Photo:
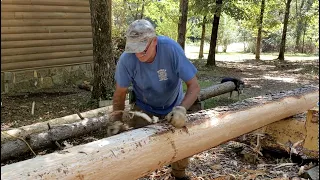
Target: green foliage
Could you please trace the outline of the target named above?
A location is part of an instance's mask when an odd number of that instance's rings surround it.
[[[218,35],[218,45],[222,45],[224,48],[224,53],[226,49],[227,51],[227,45],[231,44],[229,43],[237,42],[238,38],[238,35],[237,30],[239,27],[234,19],[229,16],[228,15],[223,13],[221,17],[220,16],[220,21]]]
[[[151,0],[114,0],[112,12],[113,14],[113,37],[123,37],[128,26],[134,19],[142,17],[151,20],[155,26],[158,34],[167,36],[177,40],[177,35],[179,16],[179,1],[175,0],[163,0],[159,1]],[[247,52],[254,52],[255,44],[255,38],[257,34],[258,20],[260,12],[261,0],[243,1],[223,0],[222,13],[220,19],[218,34],[218,45],[226,45],[235,42],[247,42],[251,47],[247,46]],[[295,40],[297,36],[296,29],[299,17],[307,25],[304,37],[305,48],[310,52],[315,52],[319,46],[319,1],[313,0],[296,0],[292,2],[287,35],[287,51],[291,51],[295,44]],[[266,0],[265,11],[263,20],[262,39],[262,46],[263,50],[268,49],[272,51],[278,51],[278,47],[281,39],[285,5],[285,0]],[[189,6],[187,28],[187,32],[186,37],[191,37],[201,38],[203,18],[205,15],[207,18],[206,24],[205,41],[208,43],[211,37],[212,23],[216,5],[216,0],[189,0]],[[187,43],[193,43],[187,38]],[[199,39],[195,44],[200,45]],[[300,10],[301,4],[304,7]],[[307,5],[311,6],[308,10]],[[301,45],[303,40],[301,36]]]
[[[151,19],[156,25],[156,30],[159,35],[164,35],[170,37],[174,39],[177,39],[177,34],[179,18],[179,1],[173,0],[166,0],[164,1],[157,1],[150,3],[149,4],[146,8],[146,10],[145,15]]]

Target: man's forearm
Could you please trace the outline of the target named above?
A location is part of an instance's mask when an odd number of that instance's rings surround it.
[[[115,93],[113,97],[113,111],[120,111],[124,110],[125,106],[125,100],[126,96],[121,94]]]
[[[189,109],[194,103],[197,99],[198,95],[200,91],[200,87],[197,85],[193,85],[189,87],[188,87],[186,92],[185,95],[185,96],[181,104],[181,106],[186,107],[184,108]]]

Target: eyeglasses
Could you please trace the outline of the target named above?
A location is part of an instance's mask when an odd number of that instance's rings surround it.
[[[145,50],[140,53],[144,54],[142,55],[145,56],[150,46],[153,41],[153,39],[152,39],[145,49]]]

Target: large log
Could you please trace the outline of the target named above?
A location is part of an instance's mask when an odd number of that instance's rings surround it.
[[[220,107],[188,115],[189,120],[187,124],[188,132],[181,129],[174,132],[168,130],[164,124],[151,125],[146,127],[130,131],[117,135],[68,149],[63,153],[57,152],[1,167],[1,178],[5,180],[18,179],[114,179],[135,179],[143,176],[165,165],[203,151],[216,146],[224,142],[274,122],[299,113],[311,108],[317,103],[319,96],[319,92],[318,87],[309,87],[294,90],[286,93],[272,94],[265,96],[248,99],[225,107]]]

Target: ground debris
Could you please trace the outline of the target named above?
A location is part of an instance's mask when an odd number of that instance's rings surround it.
[[[190,164],[187,170],[192,180],[233,180],[244,179],[249,180],[284,179],[288,180],[294,178],[297,180],[303,180],[299,175],[299,164],[290,162],[290,159],[284,159],[280,161],[274,158],[261,156],[256,162],[256,163],[245,161],[243,159],[240,152],[245,149],[254,153],[251,148],[244,144],[232,141],[230,141],[216,147],[195,155],[190,158]],[[173,179],[170,174],[171,170],[167,165],[161,169],[155,171],[150,174],[139,179],[140,180],[155,179],[153,180]],[[311,162],[309,165],[305,165],[306,167],[311,166],[315,166]]]

